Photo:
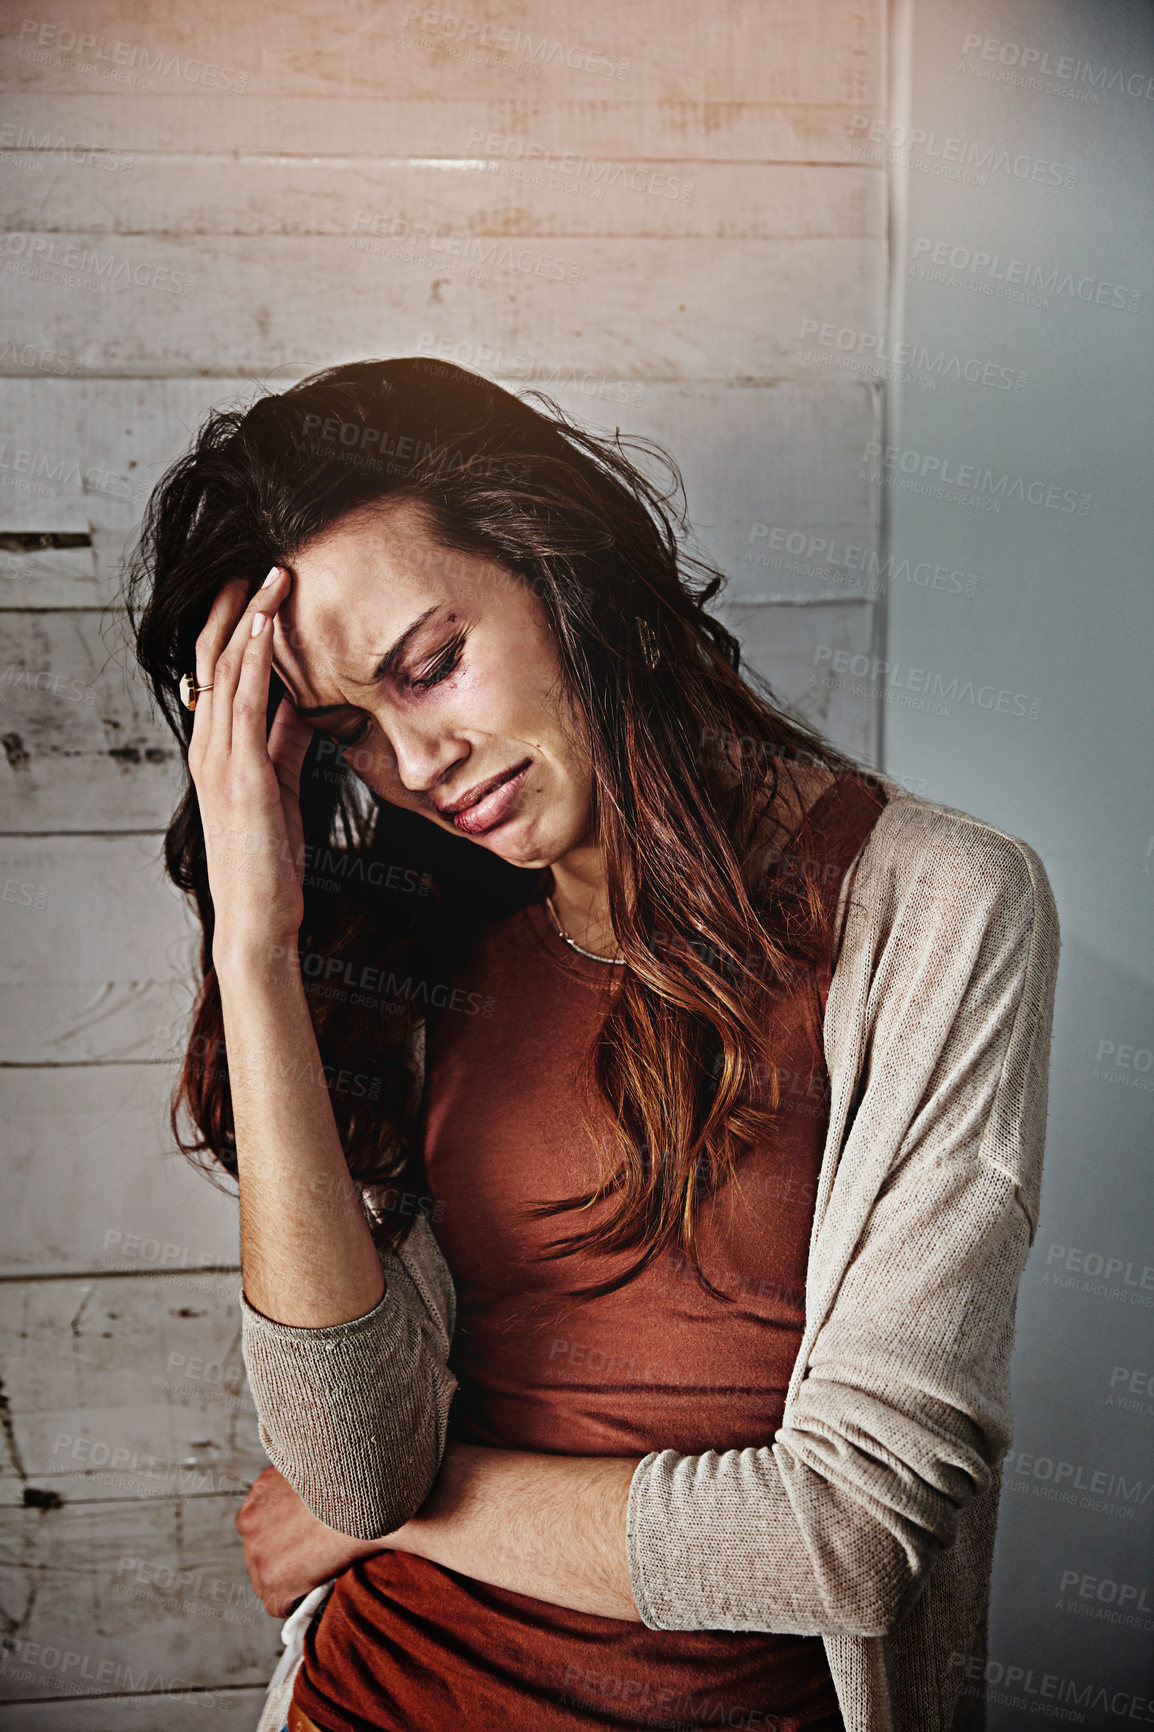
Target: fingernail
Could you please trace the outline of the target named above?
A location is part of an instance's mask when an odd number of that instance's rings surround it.
[[[269,586],[276,579],[280,571],[280,566],[273,565],[266,577],[263,581],[261,587],[262,589]]]
[[[263,630],[268,616],[263,611],[258,611],[254,614],[252,624],[251,635],[254,637],[258,636]]]

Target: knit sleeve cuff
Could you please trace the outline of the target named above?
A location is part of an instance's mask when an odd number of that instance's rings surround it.
[[[643,1623],[650,1628],[670,1630],[753,1630],[815,1635],[828,1626],[828,1613],[816,1580],[813,1562],[771,1449],[763,1448],[682,1456],[670,1449],[648,1453],[638,1464],[631,1482],[627,1510],[627,1552],[633,1595]]]

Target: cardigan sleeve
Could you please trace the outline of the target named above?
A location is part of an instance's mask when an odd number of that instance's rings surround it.
[[[259,1418],[260,1439],[269,1457],[312,1513],[327,1526],[358,1539],[378,1538],[402,1526],[424,1504],[439,1471],[446,1442],[449,1408],[458,1383],[446,1363],[456,1314],[452,1281],[427,1220],[419,1215],[397,1253],[377,1244],[387,1289],[378,1304],[363,1317],[322,1329],[288,1326],[265,1317],[241,1295],[243,1355]]]
[[[821,1318],[787,1396],[782,1426],[766,1446],[682,1456],[669,1449],[647,1453],[634,1471],[628,1500],[627,1553],[633,1592],[643,1623],[651,1628],[881,1636],[893,1628],[920,1595],[935,1557],[955,1540],[961,1508],[990,1487],[1012,1435],[1008,1373],[1018,1281],[1036,1230],[1059,933],[1053,900],[1042,864],[1027,846],[962,816],[914,802],[894,817],[883,865],[862,870],[827,1006],[827,1051],[848,1039],[855,1051],[841,1057],[856,1101],[841,1148],[836,1183],[812,1250],[806,1306]]]

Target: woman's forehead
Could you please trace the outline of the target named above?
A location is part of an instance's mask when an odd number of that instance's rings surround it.
[[[484,555],[445,547],[432,535],[427,518],[415,501],[405,500],[381,509],[359,510],[307,544],[293,564],[293,588],[279,612],[273,657],[304,706],[328,701],[334,680],[343,687],[369,683],[380,661],[423,615],[435,625],[449,613],[473,621],[492,612],[517,616],[512,623],[523,629],[522,613],[533,606],[523,580]]]
[[[466,591],[480,594],[493,585],[478,584],[477,572],[492,565],[483,555],[446,548],[434,539],[422,512],[408,500],[383,510],[360,511],[307,544],[293,567],[298,576],[289,599],[293,613],[329,634],[350,617],[356,618],[367,609],[405,615],[406,624],[416,610],[435,602],[464,599]]]

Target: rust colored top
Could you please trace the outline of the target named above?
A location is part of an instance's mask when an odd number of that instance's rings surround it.
[[[491,1017],[445,1011],[430,1043],[425,1112],[428,1190],[435,1203],[436,1236],[455,1281],[459,1309],[450,1362],[460,1384],[451,1412],[450,1437],[479,1445],[563,1454],[629,1456],[667,1447],[688,1454],[767,1444],[778,1428],[804,1322],[804,1288],[817,1179],[827,1127],[829,1085],[819,1031],[832,965],[769,998],[766,1034],[781,1084],[780,1147],[749,1152],[739,1164],[740,1197],[729,1184],[699,1207],[701,1267],[729,1304],[704,1292],[690,1267],[668,1252],[620,1291],[575,1307],[558,1290],[626,1268],[633,1259],[536,1261],[535,1251],[589,1217],[522,1218],[514,1204],[571,1195],[594,1182],[597,1156],[581,1126],[575,1069],[600,1025],[622,970],[578,955],[559,937],[541,901],[485,931],[457,982],[492,1003]],[[790,1732],[839,1732],[843,1725],[821,1637],[752,1632],[668,1631],[570,1610],[485,1584],[406,1553],[382,1552],[345,1572],[309,1633],[294,1698],[324,1732],[435,1732],[466,1724],[477,1732],[602,1732],[603,1728],[726,1726]],[[766,893],[807,876],[834,905],[842,879],[886,799],[871,781],[848,776],[821,796],[778,861]]]

